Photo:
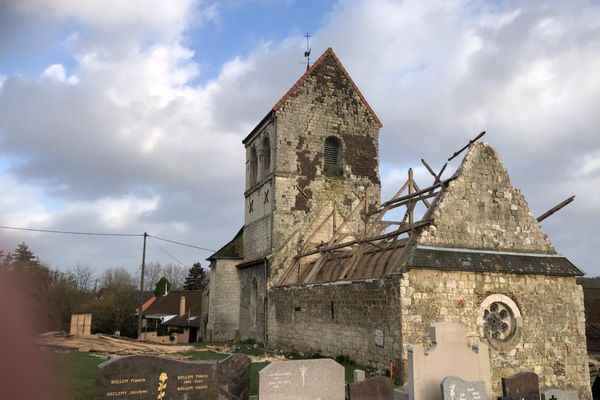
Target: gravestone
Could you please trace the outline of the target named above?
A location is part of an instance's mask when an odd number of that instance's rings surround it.
[[[485,400],[486,398],[485,384],[481,381],[469,382],[454,376],[448,376],[442,380],[441,387],[443,400]]]
[[[503,398],[507,400],[519,400],[523,399],[528,400],[539,400],[540,398],[538,375],[532,372],[520,372],[508,378],[502,378],[502,386]]]
[[[366,375],[364,370],[354,370],[353,373],[353,383],[358,383],[364,381]]]
[[[250,369],[250,359],[242,355],[233,355],[221,361],[183,361],[152,356],[129,356],[107,361],[99,365],[99,369],[97,373],[94,400],[102,400],[106,399],[117,400],[185,400],[195,398],[200,398],[204,400],[224,400],[234,399],[247,400],[249,393]]]
[[[494,397],[491,388],[491,375],[488,345],[479,342],[469,347],[466,335],[466,329],[464,325],[457,323],[442,322],[433,324],[430,329],[432,346],[426,353],[423,345],[412,345],[408,347],[408,388],[409,400],[440,400],[442,396],[440,386],[443,379],[448,376],[455,376],[467,381],[483,381],[485,386],[485,396],[490,400]]]
[[[359,383],[348,384],[349,400],[394,400],[394,386],[392,380],[386,377],[380,376],[365,380]]]
[[[578,392],[576,391],[570,391],[554,389],[551,389],[544,392],[544,394],[545,400],[578,400]]]
[[[259,372],[259,400],[345,400],[345,387],[344,368],[331,359],[314,359],[312,360],[274,361]]]

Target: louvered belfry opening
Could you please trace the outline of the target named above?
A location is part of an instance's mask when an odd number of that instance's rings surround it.
[[[326,176],[333,177],[341,177],[342,173],[340,143],[339,139],[333,137],[329,137],[325,140],[324,149],[324,172]]]
[[[254,186],[257,182],[258,176],[258,159],[256,150],[253,146],[251,150],[250,161],[250,175],[249,173],[250,186]]]
[[[270,172],[271,164],[271,150],[270,141],[268,137],[263,138],[262,147],[262,170],[263,176],[265,176]]]

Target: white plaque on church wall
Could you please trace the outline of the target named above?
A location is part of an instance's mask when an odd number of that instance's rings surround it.
[[[377,347],[384,347],[384,334],[383,330],[377,329],[374,332],[374,342]]]

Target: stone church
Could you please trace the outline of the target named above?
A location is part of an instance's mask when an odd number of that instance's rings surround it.
[[[466,326],[469,342],[485,341],[489,344],[494,393],[500,394],[500,379],[523,370],[539,373],[542,388],[578,389],[581,398],[590,398],[582,291],[574,279],[584,273],[557,252],[530,211],[522,194],[513,186],[500,156],[487,142],[471,143],[457,171],[447,179],[431,170],[434,183],[421,189],[409,174],[407,182],[390,201],[380,202],[378,135],[383,126],[331,48],[326,50],[243,140],[246,151],[245,218],[243,226],[233,239],[210,257],[210,279],[207,335],[209,340],[253,339],[271,348],[333,356],[344,355],[364,365],[394,369],[401,381],[406,379],[407,347],[412,344],[429,345],[428,327],[435,322],[460,322]],[[404,216],[395,221],[385,216],[402,208]]]

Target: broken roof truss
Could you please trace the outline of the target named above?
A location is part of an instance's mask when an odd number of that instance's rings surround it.
[[[374,278],[401,272],[398,267],[410,248],[411,241],[421,229],[433,223],[427,212],[445,190],[450,182],[456,178],[456,174],[446,179],[442,178],[447,166],[447,161],[442,167],[439,172],[435,172],[427,162],[422,159],[423,164],[434,180],[430,186],[421,189],[414,178],[412,169],[408,169],[408,178],[393,197],[374,210],[367,210],[367,191],[362,196],[355,193],[359,203],[345,216],[334,203],[333,209],[307,237],[305,241],[298,243],[297,252],[278,281],[278,285],[300,285],[320,282],[347,281]],[[327,223],[333,225],[333,233],[328,241],[315,245],[315,237]],[[451,156],[449,162],[471,146],[486,133],[482,132]],[[539,221],[557,211],[573,200],[570,198],[541,216]],[[399,215],[398,208],[403,210],[402,218],[398,220],[388,220],[390,214]],[[362,220],[361,229],[352,224],[360,214]],[[416,221],[415,216],[423,216]]]

